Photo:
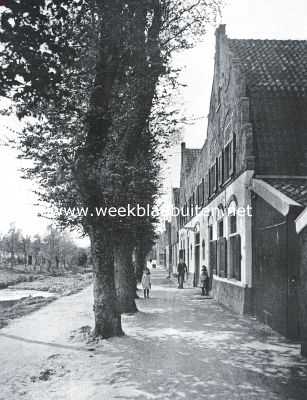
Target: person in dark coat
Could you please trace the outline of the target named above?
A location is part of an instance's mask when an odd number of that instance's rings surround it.
[[[178,282],[179,286],[178,287],[179,289],[183,289],[183,285],[185,274],[186,272],[187,274],[187,268],[186,264],[185,264],[183,259],[180,259],[177,268],[178,278]]]
[[[208,296],[209,292],[209,275],[206,266],[202,266],[202,271],[200,277],[200,281],[202,292],[202,296]]]

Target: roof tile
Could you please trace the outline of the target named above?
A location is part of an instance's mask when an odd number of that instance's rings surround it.
[[[250,90],[268,91],[289,93],[297,95],[307,95],[307,41],[303,40],[263,40],[241,39],[228,39],[230,48],[236,58],[240,59],[247,76],[247,85]]]
[[[307,178],[304,177],[300,178],[285,178],[281,177],[279,178],[263,178],[263,180],[285,195],[294,200],[303,206],[307,206]]]

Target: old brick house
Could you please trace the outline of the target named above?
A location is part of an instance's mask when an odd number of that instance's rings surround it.
[[[307,41],[247,40],[228,39],[223,25],[216,30],[216,45],[215,68],[208,121],[207,137],[202,149],[188,149],[182,144],[181,176],[180,181],[180,206],[183,212],[179,222],[179,249],[194,277],[194,284],[198,283],[201,265],[208,265],[212,280],[212,293],[217,300],[240,313],[254,313],[257,317],[288,337],[297,338],[303,325],[299,317],[299,304],[304,305],[305,291],[298,297],[299,277],[302,273],[304,241],[299,236],[305,229],[303,212],[307,203]]]

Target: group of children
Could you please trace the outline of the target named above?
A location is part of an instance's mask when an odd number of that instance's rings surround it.
[[[210,285],[210,280],[208,272],[206,266],[202,266],[202,268],[200,276],[200,285],[202,292],[202,296],[207,296],[209,295]],[[148,267],[146,267],[143,273],[142,279],[141,282],[143,288],[144,294],[144,299],[149,298],[149,295],[151,287],[151,275],[150,271]],[[179,288],[183,288],[183,286],[184,276],[187,270],[186,266],[185,266],[184,262],[180,262],[178,266],[178,276]]]

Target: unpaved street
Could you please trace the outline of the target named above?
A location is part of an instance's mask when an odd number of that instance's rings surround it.
[[[97,343],[86,343],[87,326],[93,326],[92,309],[92,291],[91,287],[75,295],[64,297],[36,312],[13,322],[6,328],[0,331],[0,369],[1,400],[35,399],[46,400],[72,400],[151,399],[168,400],[185,399],[189,400],[204,399],[230,400],[245,399],[269,400],[273,399],[306,400],[307,386],[307,360],[300,358],[298,345],[290,344],[251,318],[236,316],[209,299],[203,299],[195,289],[179,290],[165,279],[166,273],[162,271],[153,271],[153,289],[151,299],[138,301],[139,313],[134,316],[124,316],[123,325],[127,336]]]

